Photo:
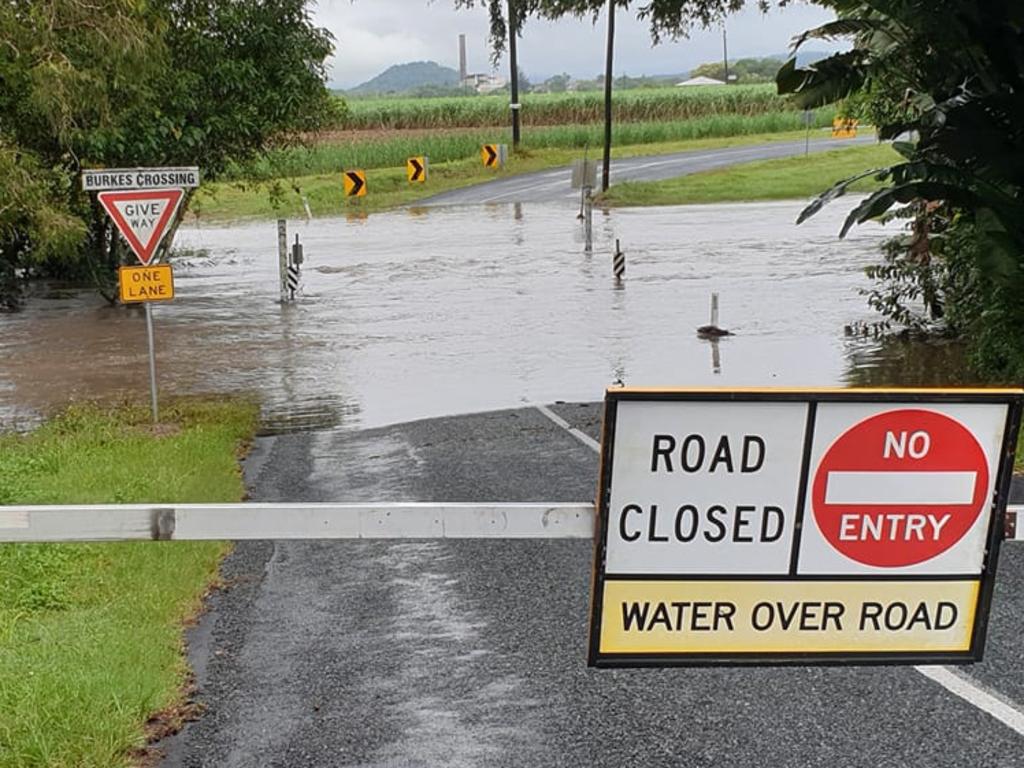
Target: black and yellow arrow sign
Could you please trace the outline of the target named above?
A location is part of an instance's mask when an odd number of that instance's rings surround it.
[[[484,166],[489,167],[496,167],[500,165],[499,158],[499,146],[494,144],[483,144],[481,150],[481,155]]]
[[[832,138],[856,138],[859,124],[859,120],[850,118],[836,117],[833,122],[832,133]]]
[[[418,182],[422,183],[426,181],[427,173],[427,160],[425,156],[408,158],[407,163],[407,175],[409,182]]]
[[[343,178],[345,197],[356,197],[365,196],[366,192],[366,176],[364,171],[360,170],[355,170],[351,171],[345,171]]]

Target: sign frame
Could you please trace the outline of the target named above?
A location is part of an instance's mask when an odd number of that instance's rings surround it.
[[[942,389],[736,388],[608,388],[605,399],[597,495],[588,646],[588,667],[608,668],[703,667],[714,666],[819,666],[941,664],[962,664],[980,661],[984,650],[1015,453],[1024,407],[1024,389]],[[797,574],[795,553],[800,550],[799,527],[811,512],[805,508],[814,468],[810,467],[816,414],[819,404],[834,403],[920,405],[990,404],[1007,406],[1001,451],[993,461],[996,467],[992,499],[986,510],[989,515],[982,569],[977,577],[946,575],[889,575],[876,577],[877,582],[975,581],[979,584],[968,651],[738,651],[704,652],[671,651],[614,653],[600,650],[605,587],[609,581],[672,581],[673,577],[655,573],[618,577],[605,574],[611,494],[611,478],[619,403],[631,401],[705,402],[710,403],[804,403],[808,404],[795,515],[793,566],[788,575],[686,575],[685,581],[731,582],[784,581],[788,582],[871,581],[861,577]]]

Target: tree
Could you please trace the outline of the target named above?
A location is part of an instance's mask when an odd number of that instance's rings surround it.
[[[778,74],[779,91],[792,94],[800,106],[815,107],[860,93],[866,97],[883,139],[893,139],[903,161],[859,176],[873,175],[885,185],[854,208],[840,234],[859,222],[897,214],[913,218],[913,230],[874,273],[890,283],[878,295],[878,305],[891,317],[906,323],[906,299],[921,299],[932,320],[953,320],[952,330],[967,338],[979,367],[994,376],[1024,378],[1024,228],[1024,100],[1024,6],[1016,0],[950,0],[940,5],[920,0],[822,0],[838,12],[838,20],[803,34],[797,45],[814,38],[852,37],[854,48],[800,69],[792,58]],[[846,192],[852,178],[823,193],[801,216],[801,221]]]
[[[695,27],[707,28],[720,23],[727,14],[740,10],[747,4],[747,0],[643,0],[638,4],[637,17],[648,21],[654,42],[684,37]],[[515,0],[520,14],[520,30],[524,21],[531,16],[554,20],[568,16],[597,19],[608,5],[608,0]],[[505,50],[507,39],[507,26],[504,14],[505,0],[454,0],[455,8],[487,7],[489,14],[492,55],[495,62]],[[633,5],[632,0],[612,0],[616,8],[626,9]],[[763,10],[768,10],[770,3],[766,0],[750,0]]]
[[[214,179],[230,163],[261,153],[273,143],[331,121],[337,104],[325,87],[324,61],[332,49],[330,34],[313,26],[304,0],[153,0],[146,3],[121,0],[13,0],[0,6],[0,32],[5,41],[18,41],[0,47],[0,143],[50,173],[47,198],[52,210],[83,222],[81,248],[65,248],[63,268],[83,267],[109,296],[120,253],[106,216],[81,193],[74,179],[83,167],[197,164],[206,179]],[[40,240],[23,214],[2,252],[8,273],[38,258]],[[1,200],[16,199],[7,180],[0,178]]]
[[[552,76],[545,80],[543,84],[547,91],[553,93],[562,93],[566,91],[572,79],[568,73],[561,74]]]
[[[736,75],[736,83],[747,83],[774,82],[777,73],[784,62],[778,58],[746,58],[730,61],[729,66],[729,75]],[[724,81],[726,77],[725,68],[722,61],[701,64],[690,72],[691,77],[702,76]]]

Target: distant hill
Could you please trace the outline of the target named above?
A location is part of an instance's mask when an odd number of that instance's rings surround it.
[[[423,61],[392,65],[375,77],[347,91],[350,94],[398,93],[408,92],[425,87],[456,87],[459,83],[459,76],[457,71],[451,68],[442,66],[432,61]]]

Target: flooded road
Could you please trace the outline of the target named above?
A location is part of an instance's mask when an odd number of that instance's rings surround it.
[[[275,222],[181,229],[176,240],[176,301],[154,307],[161,392],[170,393],[251,393],[263,403],[265,428],[271,431],[314,426],[370,427],[413,419],[507,407],[535,401],[600,399],[605,386],[617,380],[636,385],[826,385],[846,383],[853,372],[879,370],[900,379],[900,367],[889,367],[876,342],[844,339],[844,325],[876,319],[858,290],[868,286],[862,268],[878,258],[879,225],[860,226],[843,242],[835,237],[850,203],[836,204],[799,228],[793,224],[801,204],[783,203],[629,209],[596,214],[594,255],[585,255],[575,209],[554,205],[512,205],[406,210],[358,218],[289,222],[289,241],[299,232],[307,254],[298,302],[279,305]],[[22,428],[72,398],[147,398],[145,323],[138,309],[110,308],[91,291],[37,291],[24,312],[0,317],[0,426]],[[708,319],[711,292],[721,296],[721,325],[737,334],[714,346],[694,334]],[[617,237],[627,255],[626,281],[620,287],[611,276],[611,254]]]

